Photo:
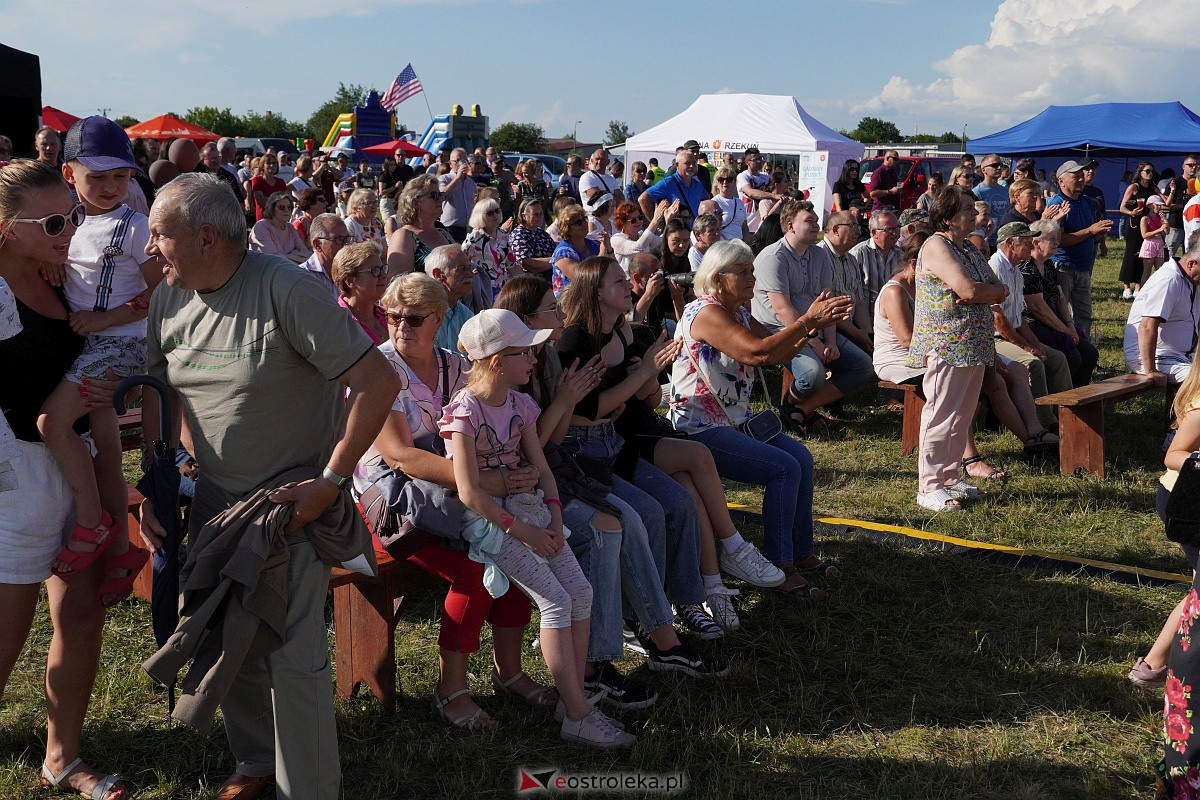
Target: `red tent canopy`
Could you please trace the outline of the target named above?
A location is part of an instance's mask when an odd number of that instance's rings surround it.
[[[401,153],[406,157],[422,156],[430,152],[403,139],[398,139],[387,142],[362,148],[362,151],[383,155],[393,155]]]
[[[222,137],[205,129],[170,115],[162,115],[130,127],[125,130],[130,139],[137,138],[167,139],[174,138],[184,138],[199,142],[214,141]]]
[[[57,131],[65,133],[69,129],[72,124],[81,118],[73,115],[50,106],[44,106],[41,111],[42,123],[47,126]]]

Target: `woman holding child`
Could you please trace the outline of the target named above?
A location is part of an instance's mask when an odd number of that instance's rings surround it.
[[[356,483],[361,490],[390,470],[450,488],[456,487],[453,464],[445,458],[444,440],[438,436],[438,421],[451,398],[466,385],[470,365],[460,354],[435,347],[436,334],[448,310],[447,293],[440,283],[424,273],[410,273],[394,279],[381,299],[388,320],[388,340],[379,347],[403,383],[393,408],[375,442],[362,461]],[[480,649],[480,632],[485,621],[492,623],[494,669],[491,677],[497,689],[548,711],[559,701],[556,693],[525,676],[521,664],[522,637],[531,615],[529,600],[515,587],[493,599],[483,585],[484,566],[470,559],[462,546],[429,536],[415,546],[406,541],[407,552],[395,551],[397,556],[451,583],[443,605],[439,641],[439,676],[433,704],[439,716],[452,726],[469,731],[490,730],[496,722],[472,700],[467,687],[468,657]],[[509,492],[520,493],[533,489],[537,478],[532,467],[481,472],[480,480],[488,496],[504,496]]]
[[[42,279],[38,270],[42,264],[62,265],[67,259],[69,242],[83,219],[83,207],[76,204],[58,171],[38,162],[18,160],[0,169],[0,370],[22,379],[0,381],[0,406],[5,410],[0,429],[0,483],[0,667],[1,695],[31,628],[41,582],[46,583],[54,634],[48,649],[45,688],[47,703],[47,749],[42,771],[43,782],[105,800],[118,800],[128,793],[118,777],[97,772],[80,760],[82,729],[98,667],[105,612],[98,593],[105,575],[105,562],[101,558],[65,577],[51,576],[51,567],[71,528],[72,493],[39,434],[35,421],[40,407],[81,352],[85,340],[71,330],[63,296]],[[110,404],[112,383],[93,380],[81,387],[89,404]],[[105,506],[113,516],[124,520],[124,498],[106,498]]]

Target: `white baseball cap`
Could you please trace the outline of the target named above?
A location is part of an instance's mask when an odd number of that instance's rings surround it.
[[[486,309],[466,321],[459,333],[459,343],[471,361],[480,361],[511,347],[527,347],[545,342],[553,332],[548,329],[530,330],[514,312],[502,309]]]

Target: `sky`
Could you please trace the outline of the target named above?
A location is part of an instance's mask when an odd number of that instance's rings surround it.
[[[1200,38],[1173,34],[1173,25],[1194,16],[1195,0],[866,0],[736,3],[709,0],[610,0],[602,5],[556,0],[363,0],[325,4],[292,0],[71,0],[49,5],[43,0],[0,0],[0,42],[41,57],[44,103],[80,116],[99,113],[142,119],[199,106],[277,113],[301,122],[334,94],[340,82],[384,89],[410,61],[426,90],[398,107],[398,120],[417,131],[455,104],[479,104],[491,123],[534,122],[550,137],[570,136],[577,127],[580,141],[601,141],[610,120],[624,120],[635,133],[652,127],[688,107],[699,94],[741,92],[794,95],[811,114],[835,129],[853,129],[864,115],[896,122],[903,134],[962,132],[973,138],[1008,128],[1053,104],[1180,101],[1200,112],[1200,99],[1187,89]]]

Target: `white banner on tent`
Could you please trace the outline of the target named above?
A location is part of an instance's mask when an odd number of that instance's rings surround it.
[[[826,210],[830,205],[826,203],[829,162],[829,151],[819,151],[798,153],[799,162],[796,183],[798,189],[809,192],[809,197],[823,225]]]

